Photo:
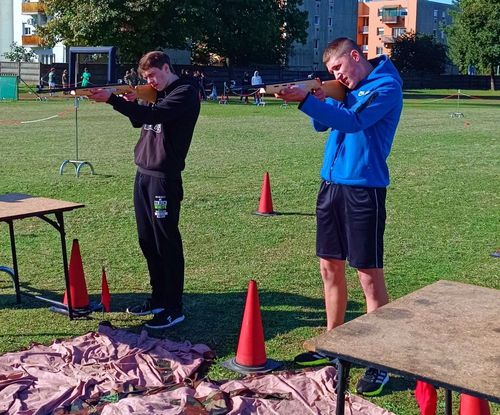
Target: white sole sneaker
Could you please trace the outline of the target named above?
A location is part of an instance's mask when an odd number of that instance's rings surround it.
[[[164,323],[165,324],[158,324],[155,322],[151,321],[145,324],[145,327],[152,329],[163,329],[174,326],[175,325],[180,323],[185,320],[185,316],[184,315],[180,315],[180,316],[174,319],[172,319],[169,315]]]

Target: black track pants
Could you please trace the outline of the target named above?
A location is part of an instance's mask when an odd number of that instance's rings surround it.
[[[169,311],[182,311],[182,300],[184,280],[184,259],[182,242],[180,232],[178,227],[180,211],[180,206],[183,196],[182,181],[155,177],[137,172],[134,188],[134,206],[140,246],[147,262],[152,290],[152,307],[164,307]],[[162,214],[155,214],[154,201],[159,195],[166,200],[166,212]]]

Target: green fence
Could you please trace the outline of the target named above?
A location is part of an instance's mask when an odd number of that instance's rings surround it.
[[[16,75],[0,74],[0,100],[18,100],[18,80]]]

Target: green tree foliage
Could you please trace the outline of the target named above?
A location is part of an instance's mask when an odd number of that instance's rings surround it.
[[[391,58],[398,70],[403,73],[410,73],[415,72],[420,73],[427,72],[425,73],[439,74],[444,72],[447,57],[446,54],[446,47],[442,44],[436,41],[434,37],[426,34],[406,33],[396,39],[392,49]]]
[[[24,48],[23,46],[19,45],[15,42],[10,43],[10,48],[9,52],[6,52],[2,55],[7,59],[14,62],[31,62],[35,59],[36,55],[32,50]]]
[[[198,33],[193,38],[195,51],[201,52],[208,50],[226,58],[232,64],[247,65],[251,63],[271,63],[285,64],[288,52],[293,41],[306,42],[307,12],[301,11],[297,8],[302,4],[302,0],[273,1],[265,0],[196,0],[192,13],[197,22]]]
[[[463,73],[466,73],[468,65],[472,65],[482,72],[490,75],[492,89],[494,89],[494,71],[496,66],[500,65],[500,0],[455,0],[456,10],[452,12],[453,22],[446,30],[448,41],[450,57]]]
[[[97,0],[45,0],[47,14],[52,17],[46,25],[37,28],[37,32],[50,46],[60,41],[69,46],[90,46],[113,45],[119,48],[121,58],[126,61],[135,61],[146,51],[154,49],[160,46],[167,47],[185,47],[189,24],[183,14],[185,0],[109,0],[105,1]]]
[[[161,47],[176,48],[192,47],[195,56],[205,57],[208,52],[217,54],[226,58],[231,63],[245,64],[251,62],[282,63],[292,42],[306,40],[307,13],[297,10],[303,0],[107,0],[45,0],[48,15],[53,17],[46,25],[38,28],[38,34],[51,46],[60,40],[69,46],[84,46],[113,45],[119,48],[121,59],[135,61],[146,51]]]

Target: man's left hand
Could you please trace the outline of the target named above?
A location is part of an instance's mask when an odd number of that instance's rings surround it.
[[[112,92],[107,89],[92,89],[91,92],[92,93],[89,97],[89,99],[95,100],[97,102],[107,102],[111,96]]]
[[[282,99],[286,102],[301,102],[307,95],[309,92],[297,85],[293,85],[283,89],[278,92],[280,93],[275,94],[276,97]]]

